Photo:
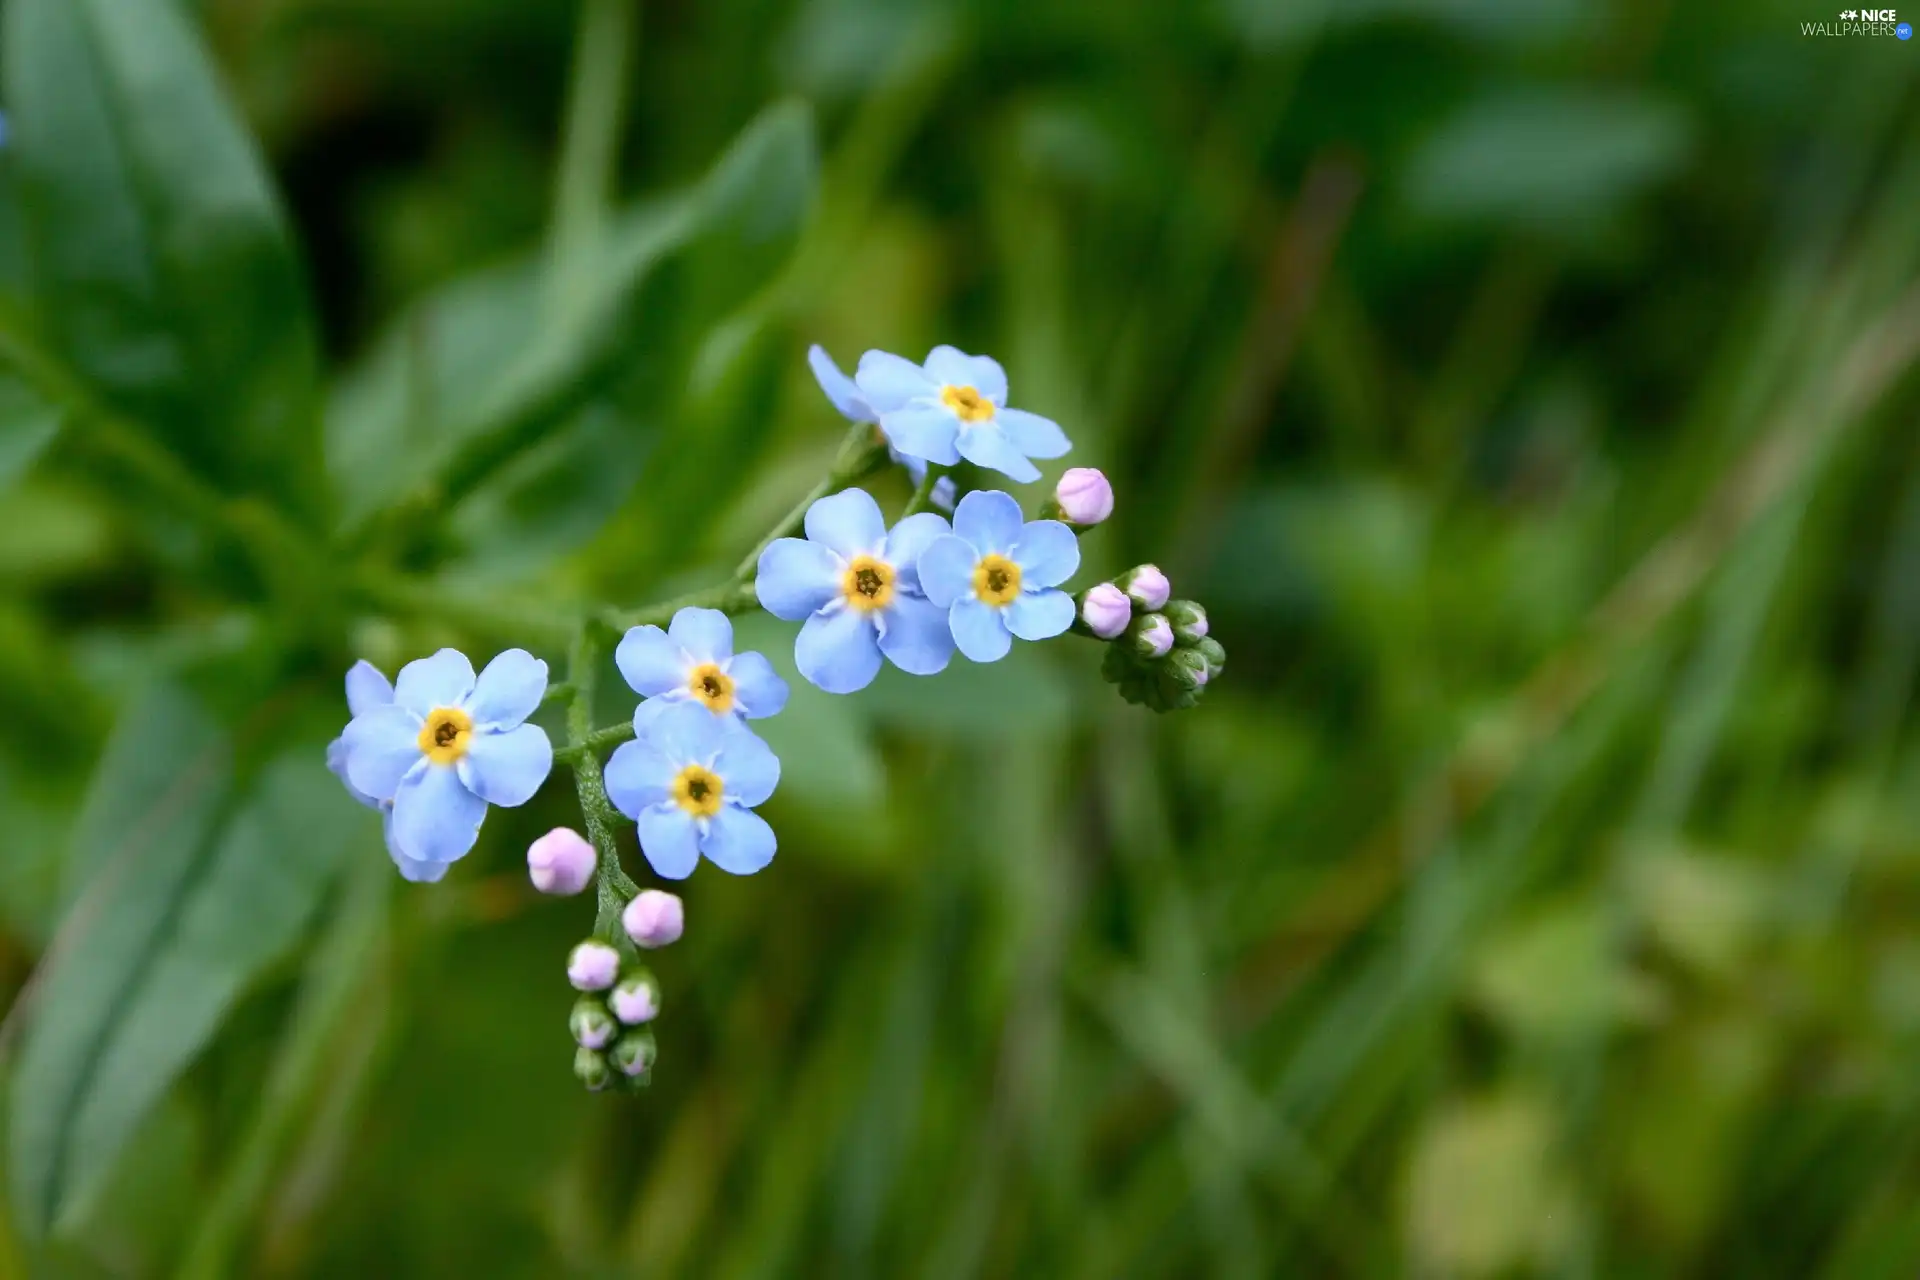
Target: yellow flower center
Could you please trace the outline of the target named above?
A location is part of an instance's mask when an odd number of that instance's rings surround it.
[[[674,778],[671,789],[674,800],[687,814],[698,817],[712,816],[720,810],[724,790],[722,779],[704,766],[689,763]]]
[[[435,708],[426,718],[417,738],[417,745],[430,761],[439,765],[452,765],[467,753],[472,735],[472,719],[467,713],[459,708]]]
[[[989,553],[978,560],[973,576],[973,591],[981,601],[994,606],[1006,606],[1017,597],[1021,588],[1021,570],[1017,564],[999,554]]]
[[[895,572],[892,566],[883,561],[870,556],[860,555],[850,561],[843,577],[842,592],[849,605],[863,613],[887,607],[893,598],[895,589]]]
[[[972,386],[958,387],[945,384],[941,392],[941,401],[965,423],[974,423],[991,419],[995,413],[995,405]]]
[[[732,678],[713,663],[705,663],[694,668],[689,677],[688,687],[696,699],[703,703],[715,714],[725,714],[733,708],[735,683]]]

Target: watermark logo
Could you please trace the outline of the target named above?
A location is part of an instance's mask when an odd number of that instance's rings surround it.
[[[1895,9],[1848,9],[1840,11],[1837,22],[1803,21],[1800,25],[1802,36],[1892,36],[1906,41],[1912,37],[1912,24],[1899,20]]]

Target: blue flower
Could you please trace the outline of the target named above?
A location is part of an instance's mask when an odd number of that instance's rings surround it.
[[[454,649],[443,649],[431,657],[411,662],[401,670],[390,700],[359,709],[342,736],[345,747],[345,779],[351,789],[376,801],[391,803],[389,843],[402,872],[412,879],[434,879],[472,847],[489,804],[519,806],[532,796],[550,772],[553,750],[543,729],[523,723],[540,704],[547,686],[547,665],[519,648],[500,653],[477,679],[467,658]],[[363,695],[376,698],[381,688],[362,676]]]
[[[416,882],[436,882],[445,876],[448,864],[421,861],[409,857],[401,851],[393,837],[392,801],[378,799],[356,788],[347,774],[348,742],[344,734],[332,741],[327,748],[327,766],[356,801],[381,813],[383,838],[389,855],[405,879]],[[393,700],[393,686],[379,669],[362,659],[346,675],[346,691],[350,714],[356,717],[374,707],[390,704]]]
[[[1080,556],[1077,538],[1067,526],[1055,520],[1024,522],[1018,502],[999,490],[967,493],[955,512],[952,535],[941,537],[925,548],[918,562],[921,583],[932,603],[949,609],[951,631],[959,649],[975,662],[994,662],[1009,653],[1013,635],[1029,641],[1050,638],[1067,630],[1076,615],[1072,597],[1054,588],[1078,570]]]
[[[814,502],[805,517],[806,540],[785,537],[772,543],[760,556],[756,590],[761,605],[780,619],[805,622],[796,643],[795,661],[803,677],[829,693],[851,693],[867,686],[878,673],[882,655],[911,674],[932,674],[944,669],[954,648],[942,609],[935,607],[921,590],[915,566],[922,550],[950,529],[945,519],[931,512],[909,516],[888,532],[878,505],[863,489],[850,489]]]
[[[878,423],[879,419],[853,380],[845,375],[817,343],[808,352],[809,364],[822,390],[840,413],[854,423]],[[889,443],[888,452],[893,461],[903,466],[916,486],[923,480],[929,465],[924,458],[907,456]],[[930,496],[933,505],[945,511],[952,511],[958,489],[950,476],[936,479]]]
[[[969,356],[944,344],[933,349],[923,367],[884,351],[869,351],[862,357],[855,379],[856,388],[894,446],[903,454],[941,465],[955,465],[962,459],[1005,474],[1017,481],[1031,482],[1041,475],[1029,458],[1055,459],[1070,451],[1070,442],[1056,423],[1035,414],[1005,407],[1008,383],[1000,364],[988,357]]]
[[[736,720],[716,716],[691,703],[670,704],[649,721],[642,736],[617,748],[603,771],[607,794],[617,808],[636,822],[642,851],[655,872],[666,879],[689,877],[703,854],[722,870],[737,875],[749,875],[768,865],[776,851],[776,837],[767,822],[751,810],[772,796],[781,768],[770,747]]]
[[[718,610],[687,607],[676,612],[667,631],[652,625],[629,629],[616,649],[615,662],[631,689],[647,698],[635,709],[635,732],[643,732],[645,723],[669,706],[692,702],[715,715],[754,719],[775,715],[785,706],[790,690],[765,656],[755,651],[734,655],[732,621]]]

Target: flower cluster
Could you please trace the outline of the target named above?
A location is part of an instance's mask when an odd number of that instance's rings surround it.
[[[1210,636],[1206,610],[1194,601],[1170,599],[1171,585],[1156,565],[1137,566],[1111,581],[1095,585],[1079,596],[1077,630],[1110,643],[1102,665],[1102,677],[1118,687],[1126,701],[1161,712],[1190,708],[1198,702],[1209,682],[1225,670],[1226,652],[1218,640]]]
[[[650,969],[605,940],[593,937],[576,945],[568,959],[568,982],[581,993],[571,1008],[569,1024],[575,1043],[574,1074],[589,1090],[600,1091],[614,1084],[629,1092],[647,1086],[658,1048],[650,1024],[660,1012],[660,988]],[[681,936],[683,905],[677,895],[646,889],[631,899],[621,917],[626,939],[633,947],[650,949],[670,944]]]
[[[568,684],[549,689],[547,664],[516,648],[497,655],[477,677],[465,656],[450,648],[405,665],[393,683],[367,662],[356,663],[345,679],[351,722],[328,749],[327,763],[355,799],[381,813],[388,852],[406,880],[435,882],[473,846],[489,805],[523,805],[546,780],[556,755],[544,729],[528,721],[550,696],[573,698],[572,736],[561,755],[574,769],[590,839],[557,827],[527,848],[528,879],[543,894],[576,895],[598,881],[597,932],[568,956],[576,1076],[591,1089],[641,1087],[651,1077],[661,988],[637,952],[675,942],[684,927],[681,899],[628,881],[615,851],[616,812],[632,822],[642,856],[660,878],[687,879],[703,859],[736,876],[768,867],[778,849],[774,829],[757,811],[779,787],[781,762],[751,724],[782,712],[790,691],[764,654],[734,651],[733,626],[725,610],[696,606],[677,609],[666,624],[607,627],[602,614],[581,621]],[[885,662],[916,676],[944,671],[956,650],[978,664],[1005,658],[1015,639],[1038,642],[1072,632],[1108,642],[1103,672],[1128,700],[1163,711],[1192,705],[1226,660],[1198,604],[1171,600],[1167,578],[1149,564],[1073,596],[1062,588],[1081,566],[1079,536],[1113,514],[1114,490],[1098,469],[1068,468],[1034,520],[1011,493],[977,483],[991,472],[1024,484],[1040,478],[1034,461],[1062,457],[1071,445],[1057,423],[1007,404],[1008,380],[997,362],[940,345],[921,363],[870,350],[848,378],[818,346],[808,356],[822,390],[854,427],[830,480],[791,529],[776,530],[730,586],[708,597],[736,611],[755,602],[777,618],[800,623],[793,656],[801,676],[828,693],[849,694],[869,686]],[[588,731],[594,668],[615,633],[614,663],[638,700],[629,723]],[[880,463],[881,445],[916,483],[908,508],[890,525],[875,497],[853,482]],[[595,753],[613,747],[602,771]]]

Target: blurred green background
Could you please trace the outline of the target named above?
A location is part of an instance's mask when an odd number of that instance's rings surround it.
[[[0,948],[8,1171],[0,1276],[1902,1276],[1920,1268],[1920,388],[1920,136],[1912,42],[1801,34],[1832,2],[1073,0],[0,0],[0,787]],[[666,993],[654,1087],[639,1098],[588,1097],[571,1078],[564,954],[592,925],[589,901],[539,899],[524,880],[527,841],[579,816],[563,770],[526,809],[499,811],[444,885],[406,886],[322,763],[348,662],[527,645],[560,666],[570,611],[645,602],[715,581],[828,466],[843,426],[805,371],[813,340],[850,365],[865,348],[982,350],[1116,482],[1119,514],[1086,538],[1086,582],[1149,559],[1208,608],[1233,665],[1197,710],[1160,718],[1121,704],[1078,639],[834,699],[802,685],[766,734],[784,758],[775,864],[745,881],[704,868],[686,886],[688,936],[655,960]],[[742,621],[791,676],[789,625]],[[609,667],[600,723],[629,710]]]

